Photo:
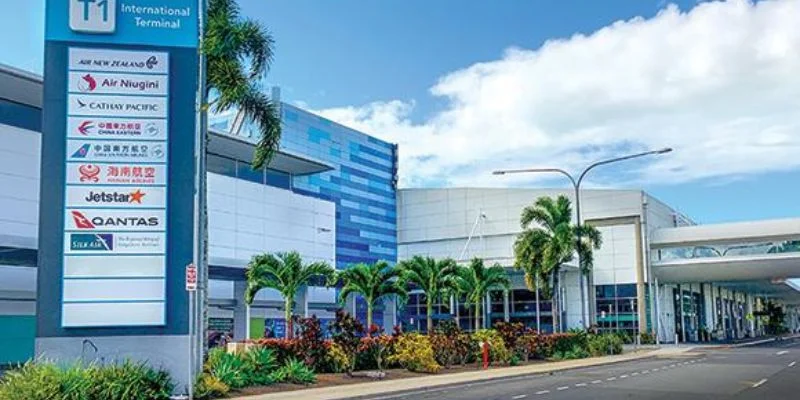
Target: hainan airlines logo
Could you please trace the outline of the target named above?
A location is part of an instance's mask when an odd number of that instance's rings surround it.
[[[98,182],[99,180],[98,175],[100,174],[101,170],[99,166],[90,164],[84,164],[79,167],[78,170],[80,174],[80,182]]]
[[[90,74],[87,74],[80,77],[80,79],[77,84],[78,88],[81,92],[91,92],[95,90],[97,86],[97,83],[94,77]]]

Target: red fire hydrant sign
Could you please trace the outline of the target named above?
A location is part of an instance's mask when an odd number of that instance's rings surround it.
[[[483,342],[481,343],[482,351],[483,365],[483,369],[488,369],[489,361],[489,343],[487,342]]]
[[[197,290],[197,267],[193,264],[188,264],[186,267],[186,274],[185,278],[186,284],[186,291],[193,292]]]

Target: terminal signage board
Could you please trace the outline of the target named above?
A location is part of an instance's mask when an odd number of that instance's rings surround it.
[[[51,316],[40,318],[40,336],[67,336],[87,333],[102,334],[185,333],[187,328],[183,268],[191,258],[195,120],[197,81],[197,0],[48,0],[46,12],[45,98],[43,114],[42,195],[40,213],[40,312]]]

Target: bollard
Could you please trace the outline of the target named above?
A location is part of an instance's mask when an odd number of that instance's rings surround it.
[[[483,342],[481,343],[482,347],[483,365],[483,369],[488,369],[489,361],[489,346],[488,342]]]

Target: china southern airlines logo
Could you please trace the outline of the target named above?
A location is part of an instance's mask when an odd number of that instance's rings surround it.
[[[113,234],[93,234],[77,233],[75,234],[71,234],[70,247],[71,250],[103,251],[113,251]]]
[[[78,89],[82,92],[91,92],[95,90],[97,86],[97,83],[94,77],[90,74],[85,74],[87,75],[82,76],[78,84]]]
[[[86,158],[90,150],[91,145],[89,144],[84,144],[77,150],[73,153],[71,157],[74,158]]]
[[[95,225],[82,213],[78,211],[71,211],[71,214],[76,227],[79,229],[94,229]]]

